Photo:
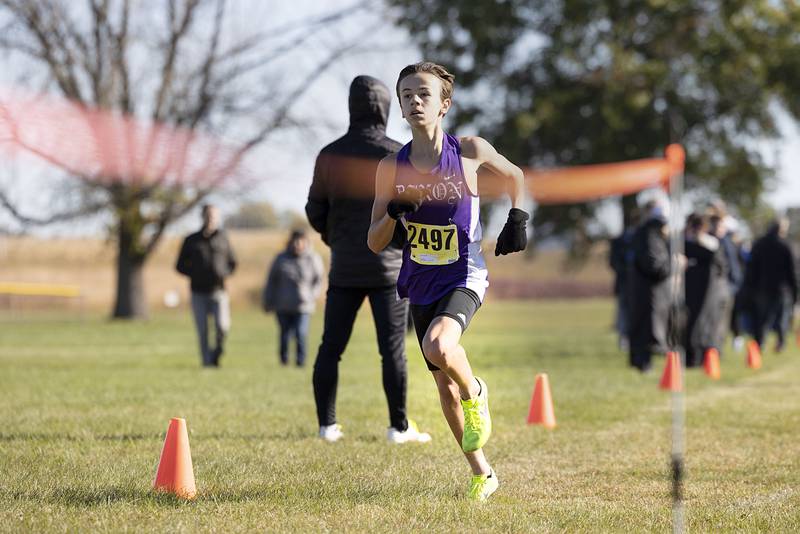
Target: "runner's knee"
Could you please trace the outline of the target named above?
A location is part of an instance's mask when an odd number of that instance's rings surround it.
[[[426,337],[423,342],[423,353],[432,363],[438,367],[448,367],[457,346],[457,343],[446,339],[440,336],[432,338]]]

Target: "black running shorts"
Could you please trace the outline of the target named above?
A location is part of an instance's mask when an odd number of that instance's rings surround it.
[[[424,305],[411,305],[410,309],[421,350],[423,340],[430,325],[436,317],[445,316],[452,318],[460,324],[462,333],[466,330],[472,318],[477,311],[481,304],[479,297],[475,292],[468,288],[458,287],[437,301]],[[435,371],[440,369],[425,358],[426,364],[429,370]]]

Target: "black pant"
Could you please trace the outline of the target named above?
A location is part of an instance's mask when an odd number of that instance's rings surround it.
[[[338,364],[349,340],[357,313],[365,297],[369,298],[376,329],[379,350],[382,360],[383,385],[389,408],[390,426],[402,431],[407,430],[406,405],[407,377],[405,346],[406,325],[408,310],[407,301],[397,300],[396,287],[392,286],[377,288],[350,288],[330,286],[327,292],[323,336],[314,366],[313,384],[319,424],[327,426],[336,423],[336,396],[338,380]]]
[[[636,347],[630,346],[629,353],[630,356],[629,361],[630,365],[644,372],[650,370],[652,366],[651,360],[652,358],[652,350],[648,347]]]
[[[763,294],[757,295],[754,299],[754,329],[753,336],[758,345],[762,347],[765,336],[771,329],[775,331],[778,337],[778,343],[781,347],[784,345],[786,333],[791,328],[791,319],[793,308],[792,298],[789,294],[780,293],[775,295]]]

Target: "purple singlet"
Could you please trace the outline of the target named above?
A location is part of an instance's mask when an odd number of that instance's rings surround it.
[[[488,283],[488,275],[480,244],[482,233],[479,218],[479,197],[471,192],[465,179],[461,159],[461,149],[457,138],[445,133],[441,158],[437,166],[429,173],[419,173],[409,161],[411,143],[406,144],[397,155],[397,167],[395,181],[396,192],[401,193],[407,188],[421,188],[426,192],[418,212],[404,216],[402,220],[408,233],[408,240],[403,251],[403,260],[397,284],[398,295],[402,298],[408,297],[412,304],[425,305],[437,301],[456,288],[465,287],[475,292],[482,302]]]

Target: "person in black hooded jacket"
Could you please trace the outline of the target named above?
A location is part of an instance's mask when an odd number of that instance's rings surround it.
[[[748,296],[754,320],[754,339],[761,347],[768,330],[773,329],[778,337],[775,348],[776,353],[784,348],[787,331],[790,327],[793,308],[798,301],[798,285],[795,269],[795,262],[792,251],[786,240],[789,228],[789,220],[782,216],[772,224],[767,233],[754,243],[745,276],[744,289]]]
[[[629,278],[628,292],[630,316],[629,333],[629,347],[630,365],[643,372],[648,372],[651,368],[651,359],[654,352],[663,353],[668,350],[667,337],[670,300],[669,278],[671,273],[670,252],[667,236],[667,222],[663,205],[655,201],[650,201],[645,207],[645,215],[644,220],[635,232],[632,241],[633,258],[629,266],[628,280]]]
[[[331,250],[331,264],[325,310],[324,331],[314,366],[313,383],[321,439],[337,441],[343,434],[337,422],[335,405],[338,381],[338,363],[347,345],[358,310],[365,298],[369,298],[382,360],[383,387],[388,401],[390,424],[386,438],[393,442],[430,441],[430,435],[418,431],[413,423],[409,424],[406,413],[407,369],[405,350],[405,340],[408,304],[397,297],[396,282],[402,260],[402,247],[406,238],[399,224],[392,244],[379,254],[375,254],[367,248],[366,237],[370,224],[376,169],[380,160],[387,155],[399,151],[401,144],[387,137],[385,133],[391,99],[390,91],[383,83],[373,77],[361,75],[352,80],[349,96],[350,125],[346,134],[322,149],[316,160],[313,180],[305,209],[310,223]]]

